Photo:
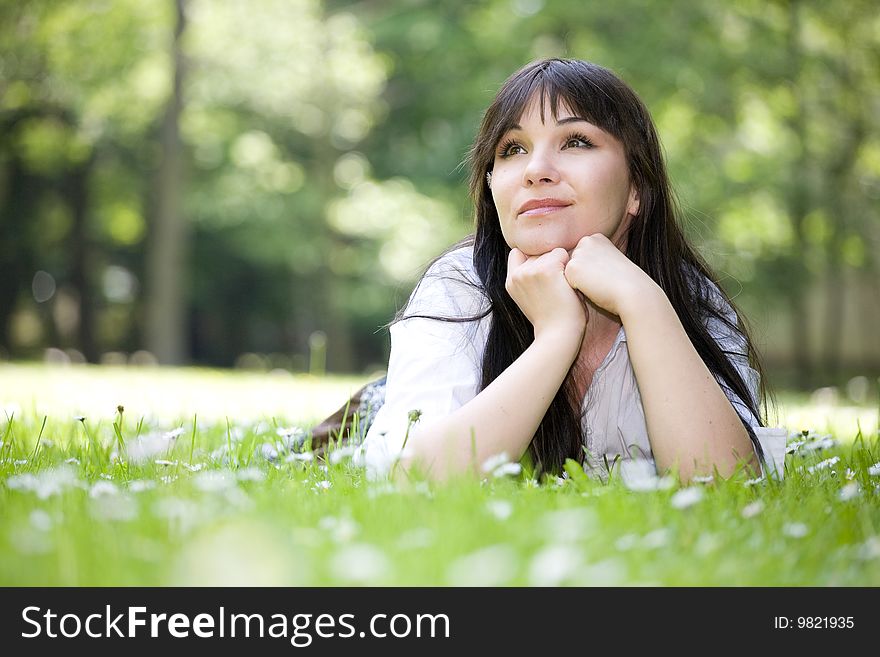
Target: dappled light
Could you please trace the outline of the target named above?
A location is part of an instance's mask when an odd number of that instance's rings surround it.
[[[877,586],[880,582],[880,113],[876,3],[866,1],[615,3],[532,0],[379,3],[320,0],[67,0],[0,1],[0,586],[725,586]],[[508,238],[479,242],[474,268],[477,294],[497,292],[484,325],[493,341],[468,338],[452,356],[450,334],[424,329],[409,349],[434,361],[400,358],[396,369],[415,372],[405,386],[389,377],[390,324],[430,262],[476,228],[500,234],[528,211],[530,217],[568,217],[585,248],[552,252],[567,309],[540,293],[542,317],[560,320],[531,361],[516,361],[545,328],[527,313],[503,278],[527,261]],[[658,124],[660,144],[635,114],[616,110],[606,132],[589,115],[550,125],[525,112],[513,144],[473,143],[487,106],[512,71],[543,57],[577,58],[605,66],[630,84]],[[668,284],[687,268],[659,261],[672,242],[692,245],[735,305],[728,316],[749,327],[743,354],[734,325],[687,312],[696,295]],[[672,208],[684,233],[650,243],[642,213],[635,228],[616,217],[629,251],[593,232],[627,193],[635,207]],[[613,459],[595,446],[593,383],[603,366],[597,328],[617,328],[618,375],[606,396]],[[515,199],[520,212],[496,210],[526,186],[554,181],[510,160],[536,145],[581,197]],[[377,472],[368,450],[393,432],[365,439],[389,390],[401,400],[402,444],[379,455],[390,472]],[[468,416],[405,398],[420,385],[443,389],[458,408],[510,380],[527,383]],[[449,472],[428,448],[442,433],[465,439]],[[429,315],[457,305],[451,278],[417,310]],[[649,142],[653,174],[667,170],[672,185],[644,183],[638,144]],[[551,386],[541,387],[570,337],[572,358]],[[759,356],[773,405],[745,399],[758,384]],[[661,263],[649,274],[625,258],[640,249]],[[596,282],[618,284],[603,306],[585,290]],[[750,443],[766,446],[764,463],[741,451]],[[638,136],[620,146],[613,137],[622,126]],[[563,124],[600,136],[557,135]],[[582,403],[564,405],[576,382]],[[529,442],[512,457],[515,433]]]
[[[485,102],[510,71],[537,56],[571,56],[594,60],[622,73],[645,100],[658,124],[674,186],[684,209],[686,229],[759,332],[771,382],[804,390],[880,373],[880,348],[867,327],[877,326],[877,192],[880,175],[876,123],[877,78],[869,55],[877,49],[871,3],[848,3],[844,11],[815,1],[780,7],[694,1],[675,8],[639,6],[639,20],[622,20],[617,7],[534,0],[441,6],[386,7],[315,0],[217,3],[200,0],[148,4],[125,0],[96,8],[83,2],[3,3],[8,30],[0,44],[4,82],[2,164],[8,184],[1,197],[4,277],[0,283],[0,353],[15,359],[39,359],[44,349],[75,350],[95,364],[107,353],[149,351],[161,363],[232,366],[246,353],[287,353],[294,370],[308,368],[312,333],[327,334],[327,372],[368,372],[387,359],[388,339],[379,328],[394,313],[431,258],[472,229],[464,162]]]

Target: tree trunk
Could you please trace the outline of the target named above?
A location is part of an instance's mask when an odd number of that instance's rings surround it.
[[[75,335],[76,346],[82,353],[88,362],[94,363],[99,361],[99,350],[95,337],[96,284],[93,269],[94,257],[88,229],[88,181],[93,159],[90,159],[65,175],[63,190],[72,214],[73,224],[71,238],[71,283],[78,292],[79,318]]]
[[[162,157],[157,177],[156,208],[146,261],[147,295],[145,336],[147,347],[162,364],[181,364],[188,359],[185,303],[186,303],[185,274],[187,255],[188,233],[181,209],[182,147],[179,128],[179,120],[183,106],[182,89],[185,72],[181,41],[186,25],[185,16],[185,0],[175,0],[177,20],[172,48],[174,67],[173,89],[166,110],[161,131]]]
[[[317,283],[323,303],[321,310],[325,323],[325,332],[327,336],[327,370],[334,372],[344,372],[349,373],[354,370],[355,362],[350,323],[347,314],[343,312],[333,294],[333,290],[335,281],[331,272],[325,269],[319,275]],[[331,258],[335,255],[331,252],[327,257]]]
[[[825,322],[824,341],[825,348],[823,374],[833,383],[841,372],[843,330],[843,322],[847,292],[844,288],[844,274],[838,257],[832,256],[826,281],[827,303],[825,309]]]
[[[42,191],[36,178],[29,176],[18,159],[12,156],[6,163],[6,182],[0,189],[5,188],[7,193],[0,209],[0,282],[0,355],[5,351],[7,356],[14,354],[10,331],[10,321],[20,294],[23,288],[29,289],[33,270],[33,255],[32,246],[24,240],[28,221],[33,216],[36,199]]]

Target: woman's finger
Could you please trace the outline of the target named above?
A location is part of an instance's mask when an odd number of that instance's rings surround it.
[[[517,248],[513,248],[510,252],[508,260],[508,272],[509,272],[517,268],[527,261],[527,257]]]

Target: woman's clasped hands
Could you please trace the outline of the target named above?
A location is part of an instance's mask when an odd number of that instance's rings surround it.
[[[514,247],[509,254],[506,284],[507,291],[533,325],[536,339],[543,333],[561,331],[582,336],[589,315],[582,298],[586,298],[594,305],[612,314],[623,318],[643,295],[655,293],[660,289],[646,273],[628,258],[604,234],[596,233],[582,238],[571,252],[560,247],[538,256],[527,256]]]

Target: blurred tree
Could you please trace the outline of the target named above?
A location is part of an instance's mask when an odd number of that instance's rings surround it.
[[[557,55],[594,60],[617,71],[641,94],[658,122],[690,231],[734,295],[741,285],[748,311],[788,304],[792,351],[802,383],[841,364],[846,296],[838,291],[854,275],[877,281],[879,148],[878,137],[878,18],[869,0],[823,3],[813,0],[741,0],[725,4],[696,0],[669,6],[629,0],[611,3],[529,0],[435,3],[413,0],[393,4],[343,0],[262,0],[258,3],[188,0],[186,29],[176,42],[188,65],[175,86],[175,56],[168,46],[179,6],[171,2],[0,0],[0,77],[0,347],[16,355],[32,353],[43,343],[77,347],[94,360],[105,350],[131,351],[145,342],[157,320],[184,327],[176,344],[196,361],[228,365],[245,350],[272,354],[270,364],[305,367],[311,334],[327,332],[330,371],[381,365],[388,345],[376,334],[430,258],[471,228],[462,162],[483,110],[505,77],[532,58]],[[143,302],[158,287],[152,276],[173,273],[166,260],[177,247],[187,258],[164,288],[181,293],[182,315]],[[38,302],[30,286],[38,269],[51,273],[58,289],[50,300]],[[175,217],[180,235],[159,246],[159,217]],[[179,115],[179,147],[174,144],[171,116]],[[41,324],[44,335],[19,338]],[[816,306],[815,289],[825,289],[824,303]]]
[[[354,276],[349,260],[358,253],[349,237],[338,232],[327,222],[327,205],[341,190],[337,177],[337,164],[367,135],[382,109],[378,101],[385,79],[385,62],[374,53],[360,23],[347,12],[326,16],[320,2],[268,0],[259,4],[192,2],[193,24],[187,50],[193,62],[188,106],[183,118],[184,137],[193,146],[193,177],[187,200],[187,212],[195,224],[197,247],[193,304],[197,325],[214,327],[208,334],[221,335],[231,323],[235,348],[307,353],[309,336],[318,329],[328,333],[328,367],[336,371],[355,368],[351,317],[358,311],[347,291]],[[237,270],[251,281],[243,299],[225,295],[211,280],[217,275],[227,279],[236,271],[218,272],[237,261],[247,270]],[[241,305],[256,308],[245,327],[236,318]]]
[[[838,374],[848,298],[844,281],[861,272],[864,280],[877,280],[878,215],[876,200],[880,170],[871,154],[877,152],[876,108],[880,102],[880,47],[876,11],[870,2],[826,3],[790,0],[772,3],[741,3],[725,10],[718,22],[726,27],[723,43],[740,50],[750,66],[729,73],[729,85],[734,94],[736,150],[715,141],[715,152],[721,153],[730,196],[724,204],[717,236],[734,250],[721,260],[741,277],[750,296],[770,304],[783,299],[790,307],[791,342],[798,379],[807,384]],[[825,290],[824,304],[811,302],[816,290]],[[816,306],[822,307],[823,321],[815,321]],[[746,44],[765,44],[753,52]]]
[[[186,219],[182,214],[183,174],[183,156],[179,124],[184,105],[183,94],[186,67],[182,50],[182,43],[186,27],[186,0],[174,0],[175,20],[170,60],[173,68],[172,87],[162,121],[160,139],[162,154],[157,177],[155,211],[146,256],[146,275],[145,344],[161,364],[181,364],[188,360],[185,305],[188,299],[188,279],[185,275],[188,261],[188,229]]]
[[[95,361],[106,330],[106,300],[101,293],[101,283],[108,256],[124,258],[125,254],[111,254],[118,241],[113,219],[99,221],[110,207],[140,222],[140,194],[122,194],[101,184],[106,180],[128,174],[121,191],[137,185],[141,170],[150,167],[145,134],[162,94],[161,60],[158,64],[149,47],[164,19],[162,13],[132,0],[110,3],[94,3],[86,13],[78,3],[40,1],[21,3],[6,0],[0,4],[0,15],[5,28],[0,35],[0,86],[0,133],[3,137],[0,164],[3,169],[2,210],[4,239],[3,264],[13,275],[4,277],[0,289],[0,335],[3,347],[13,352],[9,321],[16,309],[27,310],[35,304],[29,283],[38,267],[52,273],[58,290],[50,302],[61,346],[73,346]],[[129,165],[127,171],[116,168],[121,159]]]

